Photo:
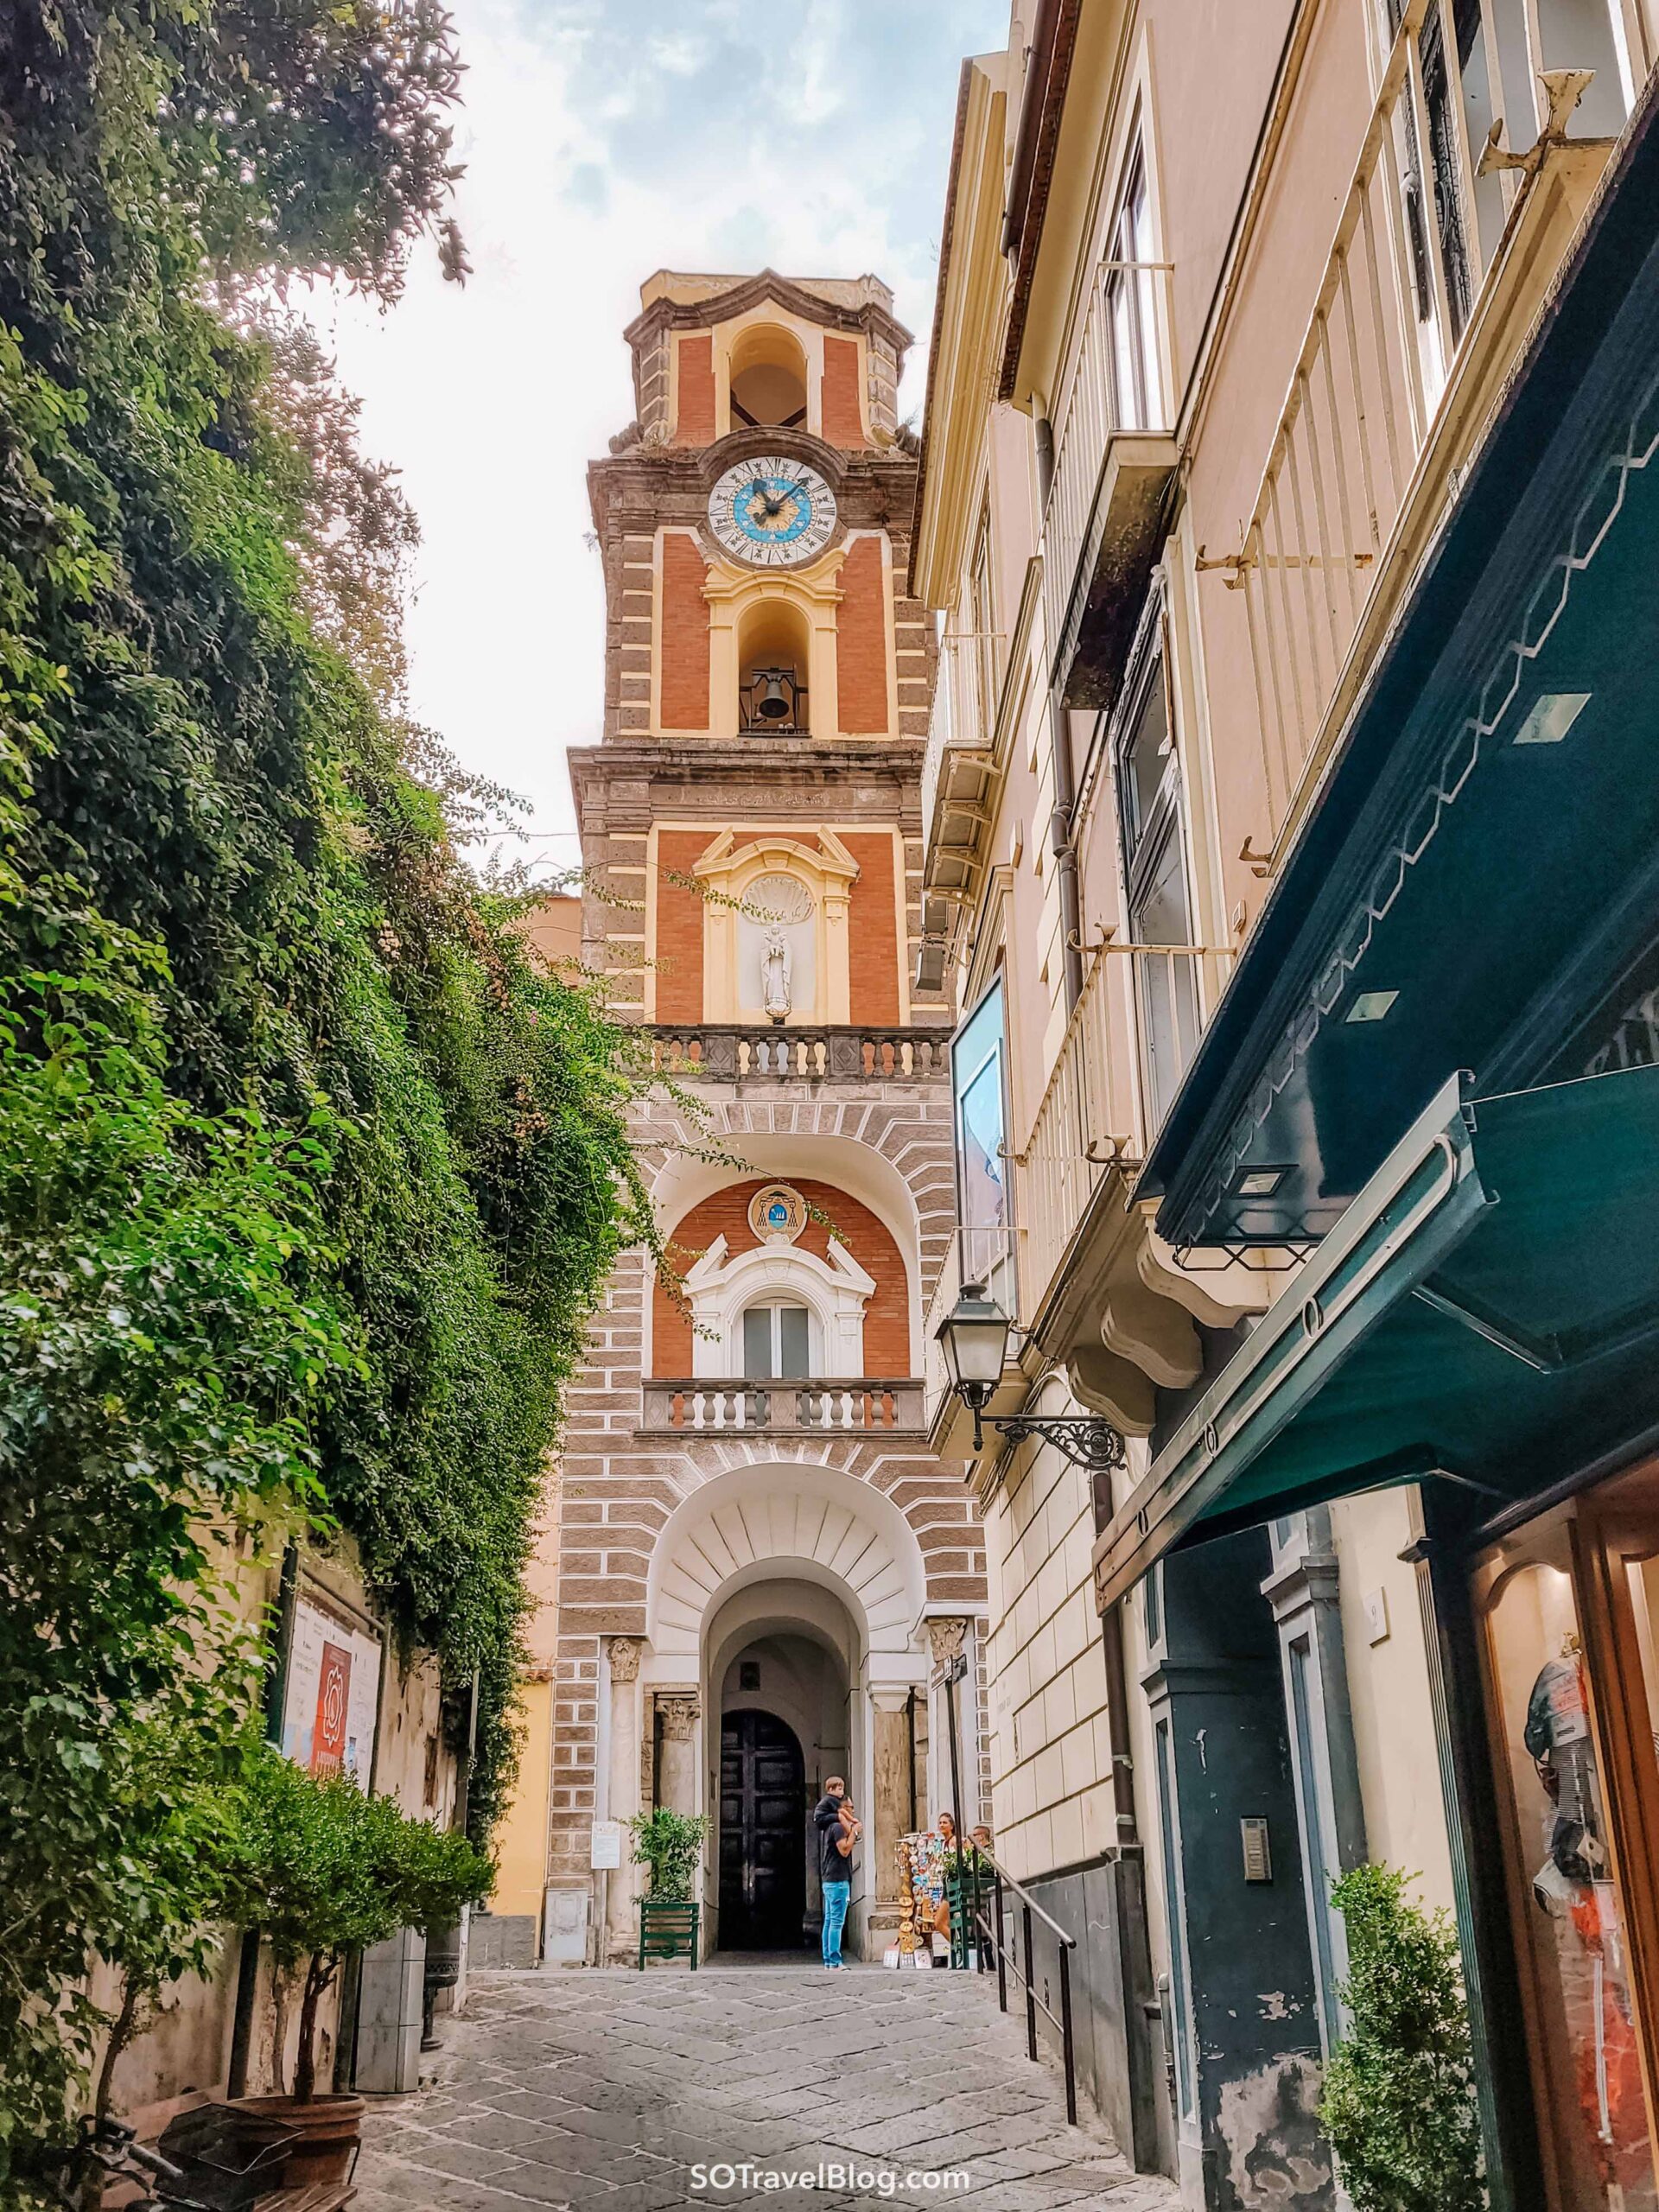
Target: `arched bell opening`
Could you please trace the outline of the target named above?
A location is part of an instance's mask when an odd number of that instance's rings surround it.
[[[781,599],[764,599],[746,612],[739,625],[739,729],[745,735],[786,737],[810,734],[809,701],[810,632],[802,610]]]
[[[807,412],[807,366],[804,348],[790,332],[778,326],[757,325],[744,330],[736,340],[731,355],[729,388],[731,429],[773,427],[791,429],[805,427]]]

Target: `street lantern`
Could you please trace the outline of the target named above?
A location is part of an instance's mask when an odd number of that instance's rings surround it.
[[[974,1453],[983,1449],[982,1416],[1001,1380],[1012,1326],[1011,1319],[978,1283],[967,1283],[936,1332],[952,1390],[974,1414]],[[1027,1415],[1023,1414],[993,1420],[1005,1446],[1035,1438],[1052,1443],[1076,1464],[1099,1473],[1124,1465],[1122,1434],[1108,1421],[1094,1415]]]

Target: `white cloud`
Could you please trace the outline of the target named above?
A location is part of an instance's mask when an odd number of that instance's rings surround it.
[[[639,280],[658,266],[742,270],[767,264],[799,275],[878,273],[894,286],[899,318],[926,336],[959,57],[1001,36],[1007,14],[997,0],[458,0],[454,11],[467,73],[456,151],[467,166],[454,207],[476,273],[464,289],[442,283],[432,251],[421,250],[401,304],[384,316],[352,300],[318,299],[313,309],[347,385],[364,397],[365,443],[397,467],[424,529],[409,620],[413,705],[471,767],[526,793],[552,855],[575,855],[563,747],[598,739],[602,701],[603,603],[597,554],[588,547],[585,467],[633,412],[623,327],[638,310]],[[920,404],[919,344],[905,398]]]

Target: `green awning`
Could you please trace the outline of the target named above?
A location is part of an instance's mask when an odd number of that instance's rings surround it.
[[[1437,1473],[1508,1499],[1524,1496],[1659,1420],[1659,1067],[1643,1067],[1471,1102],[1452,1078],[1170,1439],[1094,1549],[1098,1603],[1109,1605],[1173,1546],[1361,1490]]]

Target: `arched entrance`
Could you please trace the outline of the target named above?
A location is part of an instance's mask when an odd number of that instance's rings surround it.
[[[806,1786],[802,1748],[794,1731],[774,1713],[753,1707],[723,1714],[721,1732],[719,1836],[719,1897],[721,1941],[725,1948],[781,1951],[798,1948],[804,1941],[805,1910],[805,1859],[803,1811]]]
[[[821,1460],[753,1461],[712,1477],[677,1506],[658,1538],[648,1582],[649,1688],[655,1698],[686,1703],[702,1716],[700,1760],[677,1770],[665,1802],[712,1816],[704,1869],[705,1938],[718,1950],[796,1950],[815,1942],[823,1920],[811,1809],[830,1775],[845,1776],[866,1827],[852,1870],[846,1949],[850,1957],[874,1955],[899,1919],[898,1838],[912,1823],[926,1783],[917,1773],[916,1709],[930,1694],[924,1554],[904,1512],[885,1491]]]

